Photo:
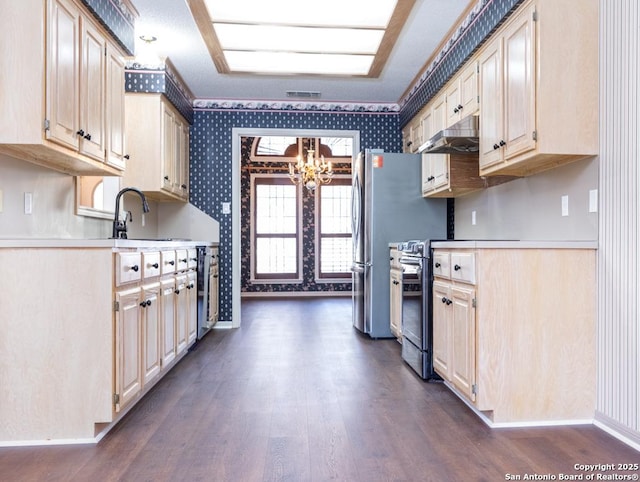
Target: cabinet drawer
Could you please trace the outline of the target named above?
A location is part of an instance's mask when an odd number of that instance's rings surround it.
[[[161,271],[160,264],[160,252],[156,251],[152,251],[148,252],[142,252],[143,278],[149,278],[159,276]]]
[[[451,253],[451,279],[468,283],[475,284],[476,280],[475,271],[475,257],[474,253]]]
[[[188,269],[189,265],[188,253],[186,249],[178,249],[175,251],[176,255],[176,265],[178,271],[184,271]]]
[[[186,252],[188,253],[188,268],[191,269],[197,269],[197,250],[195,249],[190,249]]]
[[[141,265],[141,253],[137,252],[119,252],[121,253],[116,253],[115,258],[116,265],[115,269],[116,281],[116,286],[119,286],[123,284],[138,281],[141,279],[142,272]]]
[[[440,277],[447,278],[447,279],[451,277],[450,266],[450,252],[439,252],[435,251],[433,258],[433,275]]]
[[[161,274],[163,275],[175,273],[177,268],[176,263],[176,251],[172,250],[164,250],[160,252],[161,256]]]

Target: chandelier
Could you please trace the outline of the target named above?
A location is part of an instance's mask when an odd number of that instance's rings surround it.
[[[310,191],[314,191],[317,186],[321,184],[327,184],[331,182],[334,173],[330,161],[326,162],[323,155],[319,159],[314,157],[315,150],[308,150],[306,162],[302,156],[298,156],[295,168],[293,163],[289,163],[289,176],[292,182],[297,185],[301,183]]]

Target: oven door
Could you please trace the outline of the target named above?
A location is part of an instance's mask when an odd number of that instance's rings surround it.
[[[425,350],[424,324],[423,307],[423,277],[424,273],[423,266],[424,259],[420,257],[415,257],[403,256],[400,261],[403,273],[402,276],[403,283],[402,296],[402,333],[403,337],[412,343],[417,349],[421,351]]]

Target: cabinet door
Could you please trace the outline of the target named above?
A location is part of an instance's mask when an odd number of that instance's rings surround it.
[[[461,117],[462,100],[461,97],[460,80],[456,77],[446,90],[446,119],[445,126],[447,127],[456,123]]]
[[[450,363],[451,351],[450,343],[451,337],[451,325],[452,311],[450,308],[451,302],[451,293],[450,284],[436,279],[433,284],[433,362],[434,368],[445,380],[451,380],[451,361]]]
[[[474,387],[475,383],[476,361],[475,310],[473,306],[475,290],[454,286],[451,290],[452,307],[448,308],[452,311],[451,329],[450,333],[452,350],[450,359],[451,365],[449,373],[452,382],[457,389],[471,401],[475,401],[475,394]]]
[[[219,317],[219,265],[217,262],[211,266],[209,277],[209,307],[208,322],[210,326],[218,321]],[[217,256],[217,254],[213,256]]]
[[[81,45],[82,55],[80,85],[80,111],[79,152],[100,161],[105,161],[105,122],[106,56],[106,40],[91,24],[83,19],[81,23],[82,27]]]
[[[433,176],[433,181],[432,185],[433,189],[438,189],[449,184],[449,154],[431,154],[430,156],[431,170],[431,176]]]
[[[157,377],[160,373],[161,361],[161,320],[160,297],[160,284],[158,282],[143,286],[141,303],[142,311],[143,341],[143,355],[142,353],[144,383],[147,384]]]
[[[434,101],[432,109],[432,124],[433,134],[435,134],[446,128],[447,117],[446,106],[446,94],[444,93],[437,97]]]
[[[479,109],[478,96],[478,73],[479,67],[477,62],[472,62],[462,71],[460,78],[460,105],[462,106],[460,110],[461,117],[464,117],[475,114]]]
[[[50,0],[48,11],[49,15],[48,22],[49,27],[47,41],[47,80],[46,117],[49,121],[49,127],[46,131],[46,138],[74,150],[78,149],[79,112],[80,32],[80,12],[70,0]]]
[[[176,296],[176,349],[176,354],[179,355],[187,349],[188,315],[188,309],[187,278],[185,275],[176,276],[176,286],[175,290]]]
[[[176,358],[176,342],[175,319],[175,280],[171,278],[161,281],[161,298],[162,320],[162,368],[167,366]]]
[[[106,162],[110,165],[124,171],[126,165],[125,156],[125,110],[124,106],[125,98],[125,93],[124,60],[113,47],[107,46],[107,78],[106,101],[107,137],[107,155]]]
[[[401,338],[402,334],[402,291],[403,287],[402,282],[402,271],[398,269],[390,269],[390,327],[391,331],[397,338]]]
[[[141,291],[139,287],[129,289],[116,292],[115,296],[118,307],[116,314],[115,336],[116,340],[115,369],[115,386],[117,398],[115,409],[117,413],[141,392],[143,379],[141,365],[141,347],[142,340],[141,317]]]
[[[503,160],[501,144],[505,144],[504,137],[502,91],[503,86],[502,73],[502,38],[497,38],[488,45],[479,59],[480,73],[480,100],[481,104],[480,115],[480,145],[479,164],[481,169],[497,164]]]
[[[189,168],[190,164],[189,151],[189,144],[190,140],[189,131],[189,126],[188,122],[181,122],[181,147],[179,161],[179,193],[183,199],[188,200],[189,196]]]
[[[188,303],[187,326],[187,342],[189,345],[196,340],[197,336],[197,285],[196,278],[197,276],[195,272],[189,272],[187,275],[187,293]]]
[[[534,75],[535,47],[535,24],[533,20],[533,12],[536,6],[532,4],[517,17],[504,33],[503,37],[504,47],[504,114],[505,118],[504,137],[506,143],[504,157],[509,158],[535,148],[535,142],[533,133],[535,129],[535,79]]]
[[[422,154],[421,159],[421,166],[422,188],[422,193],[425,194],[434,188],[432,186],[434,178],[431,173],[431,164],[430,159],[431,155],[427,154]]]
[[[175,180],[174,163],[175,165],[175,117],[172,111],[163,102],[162,107],[162,126],[163,146],[162,161],[163,165],[162,178],[162,189],[172,193]]]

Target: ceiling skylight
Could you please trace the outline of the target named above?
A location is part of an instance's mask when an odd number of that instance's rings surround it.
[[[379,76],[415,0],[323,0],[322,4],[302,2],[298,0],[237,0],[231,1],[209,0],[187,0],[219,73],[230,73],[288,75],[292,74],[372,77]]]

